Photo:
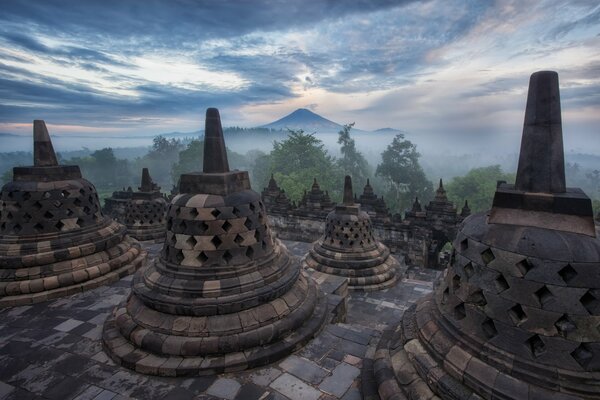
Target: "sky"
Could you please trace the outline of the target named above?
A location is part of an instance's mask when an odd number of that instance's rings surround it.
[[[537,70],[557,70],[560,78],[564,130],[581,140],[575,145],[584,149],[589,141],[600,143],[600,3],[596,0],[504,0],[460,0],[230,1],[34,0],[22,1],[0,0],[0,133],[30,134],[32,119],[45,119],[52,132],[61,134],[144,135],[175,131],[186,132],[202,129],[206,107],[219,107],[224,126],[256,126],[265,124],[303,107],[341,124],[355,122],[358,129],[371,130],[390,126],[423,137],[439,135],[458,141],[484,137],[520,137],[529,75]]]

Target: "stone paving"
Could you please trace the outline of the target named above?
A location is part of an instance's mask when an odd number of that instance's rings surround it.
[[[115,400],[131,398],[138,399],[177,399],[282,400],[377,399],[376,387],[370,370],[377,341],[387,323],[398,321],[405,310],[421,296],[431,292],[433,282],[439,271],[410,268],[407,277],[391,289],[368,293],[351,293],[348,298],[346,323],[328,324],[320,334],[300,351],[273,365],[243,372],[212,376],[168,378],[146,376],[115,365],[104,353],[100,339],[104,320],[116,305],[128,294],[132,277],[128,276],[110,285],[66,298],[37,304],[6,309],[0,312],[0,399]],[[291,252],[300,257],[305,254],[311,243],[285,242]],[[144,245],[151,257],[156,256],[162,244]]]

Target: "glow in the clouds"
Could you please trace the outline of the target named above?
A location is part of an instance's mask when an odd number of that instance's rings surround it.
[[[600,115],[600,5],[595,1],[534,0],[491,2],[454,0],[406,1],[309,3],[299,6],[287,3],[250,4],[233,2],[198,2],[196,7],[183,8],[176,2],[155,2],[134,11],[118,2],[105,5],[101,2],[69,3],[57,7],[52,1],[35,3],[6,2],[0,21],[0,130],[15,132],[41,114],[64,132],[121,132],[125,134],[198,130],[202,108],[219,106],[229,125],[254,126],[269,122],[300,107],[309,107],[340,123],[355,122],[359,129],[374,129],[389,126],[422,135],[444,133],[460,135],[519,134],[528,75],[539,69],[554,69],[560,73],[564,116],[570,128],[585,135],[596,133]]]

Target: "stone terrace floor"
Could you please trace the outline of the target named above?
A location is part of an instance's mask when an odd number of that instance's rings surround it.
[[[239,400],[270,399],[315,400],[338,399],[349,400],[378,398],[370,369],[377,341],[387,323],[396,323],[411,303],[432,290],[432,283],[440,271],[410,268],[408,277],[392,288],[381,292],[349,294],[346,322],[326,326],[320,334],[301,350],[278,363],[262,368],[212,377],[168,378],[146,376],[115,365],[102,351],[101,336],[102,325],[108,314],[130,291],[131,275],[111,285],[62,299],[0,311],[0,399],[113,400],[132,398],[137,399],[220,399]],[[303,256],[311,244],[296,242],[284,242],[296,256]],[[162,245],[153,244],[146,247],[151,257],[155,257]]]

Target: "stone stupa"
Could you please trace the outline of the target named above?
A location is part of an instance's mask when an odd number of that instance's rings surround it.
[[[436,284],[434,291],[405,312],[402,321],[382,335],[375,357],[374,370],[382,400],[393,399],[600,399],[600,241],[595,232],[590,199],[579,189],[566,188],[558,78],[557,72],[543,71],[531,75],[516,181],[514,185],[498,183],[491,211],[487,213],[476,213],[465,219],[454,242],[454,252],[446,272]]]
[[[325,230],[320,239],[314,243],[310,250],[301,261],[304,268],[311,268],[324,273],[346,277],[349,279],[348,289],[355,290],[371,291],[384,289],[393,286],[401,275],[400,266],[397,260],[390,254],[390,250],[374,236],[370,218],[368,214],[361,210],[360,204],[354,203],[351,176],[345,176],[343,204],[337,206],[327,216]]]
[[[128,234],[139,241],[150,241],[161,242],[165,239],[166,225],[166,217],[167,203],[160,191],[160,188],[152,180],[149,173],[148,168],[143,168],[142,172],[141,185],[136,192],[133,192],[131,199],[126,205],[124,222],[128,230]]]
[[[145,374],[169,376],[211,374],[247,369],[274,362],[303,346],[319,331],[327,318],[327,300],[314,282],[305,274],[283,244],[273,238],[261,196],[251,189],[247,171],[229,171],[219,112],[211,107],[206,114],[203,172],[182,174],[180,181],[179,194],[172,199],[168,209],[166,241],[161,254],[152,264],[135,274],[131,294],[105,322],[103,337],[104,348],[115,362]]]
[[[12,181],[3,186],[0,197],[0,307],[23,305],[70,295],[116,281],[121,277],[133,272],[145,262],[146,254],[135,240],[128,237],[124,226],[103,215],[95,187],[82,177],[79,167],[75,165],[59,165],[44,121],[36,120],[33,127],[34,145],[34,165],[27,167],[14,167]]]

